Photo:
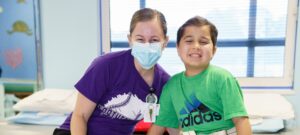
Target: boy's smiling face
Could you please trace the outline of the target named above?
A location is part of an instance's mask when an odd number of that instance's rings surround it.
[[[205,26],[187,26],[184,31],[184,33],[179,43],[179,45],[177,45],[177,50],[178,54],[183,62],[187,71],[190,70],[202,71],[207,68],[216,51],[216,47],[213,44],[210,34],[210,29],[208,25],[203,25]]]

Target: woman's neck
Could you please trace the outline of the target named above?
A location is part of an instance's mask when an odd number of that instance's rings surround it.
[[[149,69],[148,70],[141,67],[141,65],[136,61],[138,60],[134,60],[134,64],[136,69],[141,76],[148,85],[149,87],[153,85],[152,84],[154,79],[154,67],[153,67]]]

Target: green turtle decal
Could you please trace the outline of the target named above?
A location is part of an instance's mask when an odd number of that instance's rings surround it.
[[[17,0],[18,3],[26,3],[26,1],[24,0]]]
[[[15,32],[19,32],[24,33],[30,36],[31,34],[32,36],[32,33],[31,29],[29,29],[28,25],[23,21],[18,20],[18,21],[15,22],[12,27],[12,30],[8,30],[7,33],[10,34],[14,33]]]

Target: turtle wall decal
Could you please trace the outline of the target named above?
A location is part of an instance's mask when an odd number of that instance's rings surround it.
[[[31,28],[30,30],[28,26],[24,21],[18,20],[17,21],[13,23],[12,28],[12,30],[8,30],[7,32],[8,34],[12,34],[16,32],[19,32],[24,33],[30,36],[32,35],[32,33]]]
[[[24,0],[17,0],[18,3],[26,3],[26,1]]]

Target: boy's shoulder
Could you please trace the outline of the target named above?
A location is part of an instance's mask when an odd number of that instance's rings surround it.
[[[183,76],[181,75],[185,72],[182,72],[178,73],[174,75],[172,75],[170,79],[167,81],[167,85],[174,85],[174,83],[178,83],[178,80]]]
[[[233,77],[232,73],[226,69],[215,65],[210,65],[208,69],[208,72],[210,75],[224,77]]]
[[[183,71],[181,72],[180,72],[176,74],[171,77],[170,81],[174,81],[181,78],[184,73],[184,71]]]
[[[167,93],[167,95],[173,95],[169,93],[171,93],[177,90],[176,87],[177,89],[180,80],[182,76],[182,74],[185,72],[181,72],[179,73],[178,73],[174,75],[172,75],[172,76],[167,82],[164,86],[163,89],[163,93]]]

